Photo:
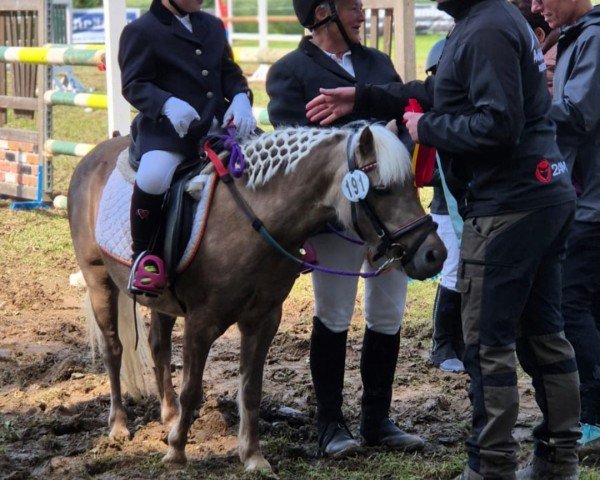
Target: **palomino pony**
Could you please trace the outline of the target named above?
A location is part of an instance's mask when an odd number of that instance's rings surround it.
[[[179,464],[186,463],[185,447],[194,412],[202,401],[202,375],[211,344],[236,322],[241,333],[239,404],[239,455],[248,470],[271,470],[259,447],[258,415],[262,391],[263,368],[268,350],[280,323],[283,304],[299,273],[299,267],[257,234],[227,188],[220,183],[215,191],[203,241],[192,263],[178,278],[175,286],[158,298],[141,297],[137,300],[152,310],[152,322],[149,336],[161,403],[162,422],[172,424],[168,440],[169,447],[163,462]],[[413,183],[408,152],[395,135],[384,127],[363,125],[356,129],[287,129],[264,134],[244,144],[247,166],[243,177],[235,182],[238,191],[272,236],[287,252],[297,252],[309,236],[332,222],[360,230],[365,240],[399,268],[401,264],[411,278],[424,279],[439,272],[447,254],[430,218],[423,210]],[[129,145],[129,137],[110,139],[101,144],[83,159],[74,172],[68,198],[70,226],[77,260],[84,276],[96,321],[103,335],[104,359],[111,383],[111,407],[109,422],[112,437],[129,437],[121,394],[119,375],[122,355],[118,318],[126,307],[118,300],[125,298],[129,269],[104,253],[96,242],[95,225],[102,191],[116,164],[117,155]],[[171,380],[171,332],[177,316],[185,317],[182,386],[178,402]],[[351,202],[342,194],[342,182],[351,181],[348,170],[359,170],[368,177],[369,186],[362,188],[366,196],[352,214]]]

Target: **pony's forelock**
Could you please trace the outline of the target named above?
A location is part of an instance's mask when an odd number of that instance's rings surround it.
[[[378,164],[378,172],[381,178],[382,186],[386,187],[396,183],[403,183],[410,179],[411,173],[411,162],[410,155],[406,148],[403,144],[393,132],[382,125],[375,124],[369,127],[373,135],[376,156]]]

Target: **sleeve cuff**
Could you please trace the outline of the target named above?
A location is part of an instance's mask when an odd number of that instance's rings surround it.
[[[371,85],[356,85],[354,105],[353,107],[352,114],[356,116],[364,116],[369,114],[366,111],[369,101],[368,101],[371,88]]]

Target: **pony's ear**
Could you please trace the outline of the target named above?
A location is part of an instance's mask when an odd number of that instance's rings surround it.
[[[369,127],[365,127],[362,131],[359,140],[359,149],[360,153],[364,156],[371,154],[374,150],[374,142],[373,135]]]
[[[392,119],[394,120],[390,120],[386,125],[386,128],[392,132],[397,136],[399,131],[396,119]]]

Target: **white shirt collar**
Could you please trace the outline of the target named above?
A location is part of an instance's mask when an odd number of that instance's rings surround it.
[[[355,77],[355,73],[351,57],[351,51],[348,51],[343,54],[341,59],[335,54],[322,50],[327,56],[333,60],[339,65],[348,73],[353,77]]]
[[[181,17],[174,15],[190,32],[193,32],[192,27],[191,21],[188,15]]]

